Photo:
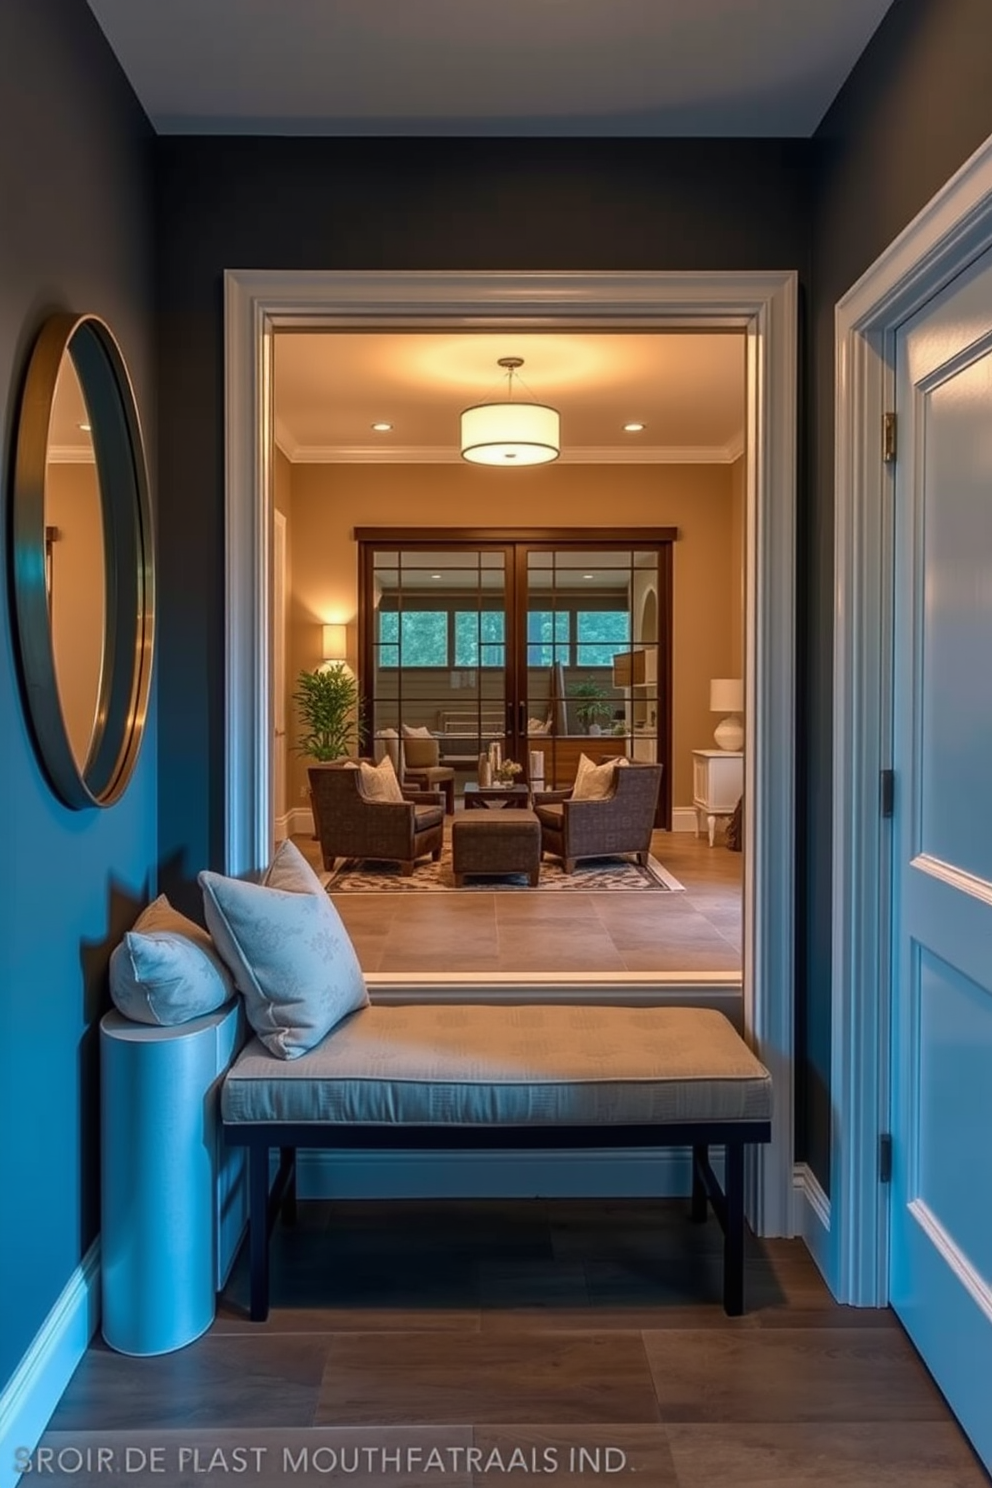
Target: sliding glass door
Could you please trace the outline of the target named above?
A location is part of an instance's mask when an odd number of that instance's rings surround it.
[[[555,789],[571,785],[581,752],[597,760],[613,755],[669,763],[671,746],[671,531],[618,534],[511,533],[359,529],[361,689],[366,700],[366,727],[377,756],[389,751],[398,762],[404,736],[412,730],[436,740],[439,763],[453,766],[462,782],[475,776],[479,756],[494,741],[532,777]],[[670,826],[671,772],[665,769],[658,824]]]

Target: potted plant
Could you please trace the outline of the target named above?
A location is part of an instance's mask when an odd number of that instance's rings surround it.
[[[297,677],[297,690],[293,696],[304,731],[298,735],[296,747],[299,752],[319,762],[330,762],[347,755],[358,739],[360,731],[361,700],[355,675],[341,662],[330,664],[313,671],[302,670]]]
[[[569,691],[570,696],[578,700],[574,710],[576,719],[585,726],[589,735],[598,735],[601,731],[600,719],[612,717],[612,705],[606,700],[609,694],[599,683],[592,680],[585,680],[571,684]]]

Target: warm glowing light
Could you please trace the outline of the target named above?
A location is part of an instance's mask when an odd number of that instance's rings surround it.
[[[344,624],[336,623],[322,625],[322,645],[323,661],[328,662],[345,662],[347,654],[347,629]]]
[[[372,430],[376,432],[388,432],[392,430],[393,426],[390,422],[374,422],[371,426]]]
[[[560,441],[560,421],[557,411],[547,406],[533,403],[501,402],[479,405],[466,409],[461,416],[461,441],[463,457],[470,462],[494,465],[530,465],[550,462],[558,457]]]
[[[624,431],[632,433],[644,431],[645,425],[640,422],[628,422],[623,427]]]

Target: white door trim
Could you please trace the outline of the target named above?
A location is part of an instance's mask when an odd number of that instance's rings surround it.
[[[790,1235],[793,1215],[793,1160],[794,562],[797,356],[797,281],[795,272],[635,274],[309,271],[228,271],[225,276],[226,360],[227,671],[226,692],[226,871],[239,874],[258,868],[268,857],[272,816],[269,688],[272,476],[271,354],[275,328],[333,326],[357,329],[386,326],[643,329],[698,325],[742,328],[747,340],[746,744],[745,793],[751,803],[744,860],[744,988],[746,1025],[774,1078],[773,1142],[751,1172],[751,1220],[764,1235]]]
[[[857,1305],[884,1305],[888,1297],[888,1191],[878,1182],[878,1137],[889,1124],[889,905],[890,831],[880,815],[880,771],[891,764],[892,622],[892,468],[881,459],[882,416],[894,397],[893,345],[895,329],[992,244],[992,140],[991,136],[843,297],[836,311],[835,571],[833,775],[833,888],[831,1101],[833,1112],[828,1283],[840,1301]]]

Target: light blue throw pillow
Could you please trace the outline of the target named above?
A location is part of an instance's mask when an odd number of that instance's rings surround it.
[[[219,951],[244,997],[248,1020],[265,1047],[280,1058],[296,1058],[317,1044],[341,1019],[369,1002],[365,981],[355,950],[341,919],[312,869],[294,846],[284,842],[260,885],[206,871],[199,874],[207,923]]]
[[[164,1026],[178,1025],[216,1010],[235,995],[234,983],[207,931],[174,909],[163,894],[144,910],[133,927],[114,950],[110,962],[110,991],[118,1011],[133,1021]]]

